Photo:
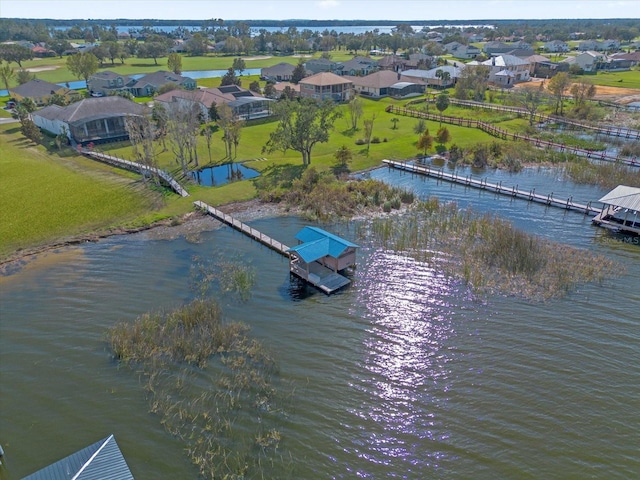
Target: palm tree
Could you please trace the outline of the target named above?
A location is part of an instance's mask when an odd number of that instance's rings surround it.
[[[6,90],[9,91],[9,84],[15,76],[15,72],[7,61],[6,66],[0,59],[0,77],[5,86]]]

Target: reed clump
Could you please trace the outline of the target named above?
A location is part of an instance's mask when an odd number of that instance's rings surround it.
[[[389,211],[398,209],[404,204],[411,204],[416,197],[413,192],[386,184],[376,180],[354,180],[346,182],[338,180],[331,172],[319,172],[313,167],[307,167],[297,178],[293,179],[285,175],[281,184],[275,184],[271,182],[260,182],[256,183],[260,196],[263,200],[284,203],[300,212],[307,219],[319,221],[333,221],[352,217],[366,211]],[[269,187],[280,193],[275,198],[272,192],[262,190]]]
[[[601,164],[593,163],[584,158],[564,165],[563,170],[564,175],[576,183],[591,184],[600,186],[604,188],[611,189],[621,184],[636,187],[640,187],[640,170],[636,167],[629,167],[621,163],[605,163]]]
[[[249,337],[249,327],[236,322],[225,322],[218,304],[209,300],[199,299],[174,311],[144,314],[132,323],[121,322],[109,331],[109,341],[114,357],[120,364],[138,372],[145,379],[144,387],[148,395],[150,412],[158,416],[165,429],[185,443],[186,452],[203,479],[249,478],[286,478],[292,469],[292,459],[282,447],[281,423],[292,396],[291,389],[279,381],[275,362],[258,340]]]
[[[469,209],[461,209],[454,203],[441,204],[437,199],[430,199],[416,204],[405,214],[371,219],[360,224],[358,228],[361,237],[386,248],[398,251],[442,269],[446,274],[463,282],[478,294],[494,293],[517,296],[533,301],[562,296],[580,284],[601,281],[620,272],[620,267],[606,257],[559,243],[549,241],[516,229],[510,222],[489,214],[481,215]]]

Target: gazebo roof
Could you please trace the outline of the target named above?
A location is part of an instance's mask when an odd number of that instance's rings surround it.
[[[303,243],[288,250],[295,252],[307,263],[315,261],[326,256],[337,258],[349,247],[357,248],[360,246],[317,227],[306,226],[301,231],[296,234],[295,238]]]
[[[623,208],[630,209],[636,211],[640,211],[640,188],[622,185],[619,185],[599,200],[602,203]]]

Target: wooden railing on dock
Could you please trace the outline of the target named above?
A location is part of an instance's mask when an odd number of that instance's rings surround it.
[[[537,147],[550,147],[562,152],[571,153],[591,159],[605,161],[622,163],[631,166],[640,167],[640,161],[619,155],[617,156],[608,155],[603,152],[591,150],[554,142],[543,140],[525,135],[514,133],[508,131],[497,127],[492,124],[466,118],[440,115],[412,109],[408,108],[402,108],[391,105],[386,108],[387,112],[392,113],[435,121],[443,122],[449,124],[466,127],[479,129],[491,135],[502,139],[519,140],[525,141]]]
[[[280,254],[287,257],[289,256],[288,252],[289,248],[288,246],[249,226],[229,215],[201,201],[197,201],[193,203],[197,208],[204,211],[218,220],[253,239],[259,242]]]
[[[92,150],[84,148],[80,150],[82,154],[100,161],[109,164],[132,171],[140,173],[144,175],[145,172],[155,174],[159,176],[163,180],[177,193],[183,197],[189,196],[189,194],[173,177],[166,172],[160,169],[151,167],[135,162],[123,159],[117,157]]]
[[[511,187],[503,186],[502,182],[496,183],[489,183],[486,178],[482,179],[473,178],[469,175],[464,177],[453,173],[449,173],[445,172],[441,169],[436,169],[426,165],[416,165],[411,163],[388,160],[382,161],[390,167],[398,169],[428,176],[438,179],[493,192],[500,194],[523,199],[530,201],[564,209],[578,211],[585,214],[596,215],[600,213],[602,209],[593,207],[591,203],[585,204],[576,202],[570,197],[565,200],[553,197],[553,193],[547,195],[536,193],[534,189],[527,191],[519,189],[517,185]]]

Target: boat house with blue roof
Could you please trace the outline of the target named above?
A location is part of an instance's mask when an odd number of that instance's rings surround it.
[[[135,480],[112,434],[108,437],[103,439],[44,468],[22,479],[23,480]]]
[[[317,227],[306,226],[296,234],[295,238],[300,242],[297,246],[289,248],[288,252],[290,260],[290,272],[329,294],[347,285],[351,282],[348,278],[338,273],[356,265],[356,250],[360,246]]]

